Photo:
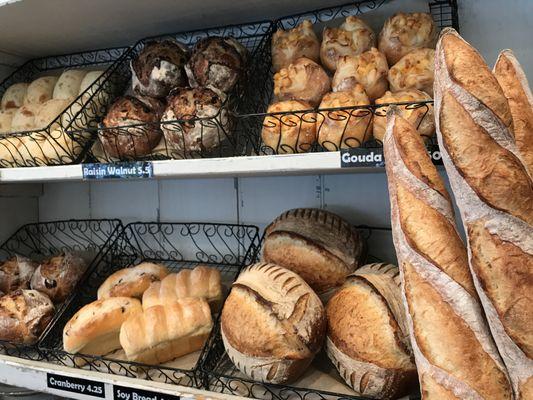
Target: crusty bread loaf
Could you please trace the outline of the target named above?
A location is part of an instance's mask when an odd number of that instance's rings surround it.
[[[379,399],[395,399],[406,393],[416,380],[416,368],[413,360],[404,308],[402,304],[399,273],[398,268],[393,265],[380,263],[365,265],[349,276],[341,289],[335,293],[326,306],[328,325],[328,331],[326,347],[328,356],[348,385],[352,387],[359,395]]]
[[[80,353],[90,355],[104,355],[121,347],[119,339],[119,334],[121,326],[131,315],[142,312],[141,304],[139,300],[133,298],[121,297],[112,297],[95,301],[82,307],[69,321],[64,327],[63,336],[63,345],[66,352],[73,353]]]
[[[494,74],[503,91],[505,96],[508,100],[513,122],[513,133],[518,151],[530,173],[533,177],[533,95],[529,86],[525,73],[511,50],[503,50],[499,55],[496,63],[493,69]]]
[[[144,309],[157,305],[162,305],[169,304],[179,299],[189,297],[206,299],[214,313],[220,310],[222,299],[221,275],[218,269],[202,265],[200,265],[192,269],[183,269],[177,273],[173,273],[166,276],[159,282],[157,281],[152,283],[142,296],[142,303]]]
[[[438,138],[444,162],[468,238],[468,251],[471,272],[493,336],[510,376],[517,399],[533,399],[533,255],[533,183],[518,154],[512,135],[513,120],[508,101],[502,89],[480,55],[452,29],[444,29],[438,43],[436,53],[435,86],[435,110]]]
[[[364,240],[353,226],[337,215],[324,210],[311,209],[295,209],[287,211],[274,220],[266,229],[262,256],[265,261],[280,265],[297,273],[319,294],[343,283],[345,276],[353,272],[360,266],[365,248]]]
[[[452,399],[512,399],[512,393],[507,374],[485,321],[469,270],[466,249],[456,229],[450,198],[438,173],[431,161],[421,138],[414,127],[393,108],[389,112],[384,147],[391,202],[391,213],[394,242],[400,265],[405,305],[407,310],[411,339],[424,399],[441,399],[440,392],[453,393]]]
[[[184,298],[165,305],[160,305],[148,308],[142,312],[130,316],[122,325],[120,332],[120,342],[129,360],[154,365],[160,364],[202,348],[213,326],[210,309],[206,301],[200,298]]]
[[[225,303],[221,319],[221,333],[228,356],[239,370],[253,379],[264,382],[281,383],[292,381],[302,374],[321,347],[325,336],[326,322],[324,308],[319,298],[300,276],[287,269],[274,264],[264,263],[257,263],[243,270],[234,284],[232,290]]]
[[[119,270],[108,277],[100,286],[97,292],[97,298],[100,299],[111,297],[132,297],[140,299],[152,283],[159,281],[168,275],[168,270],[164,265],[147,262],[143,262],[135,266]]]
[[[46,295],[34,290],[17,289],[13,292],[0,298],[0,340],[18,343],[31,344],[36,341],[51,320],[55,310],[52,302]]]
[[[30,281],[38,264],[23,256],[16,255],[0,263],[0,292],[7,294],[18,289],[29,289]]]

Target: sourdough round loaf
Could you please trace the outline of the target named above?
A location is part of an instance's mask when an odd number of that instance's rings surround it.
[[[28,289],[29,287],[31,278],[37,266],[37,264],[31,260],[21,256],[17,255],[0,263],[0,292],[8,294],[18,289]]]
[[[331,288],[342,284],[346,276],[358,268],[364,255],[365,243],[362,237],[353,226],[337,215],[324,210],[307,208],[289,210],[277,218],[266,228],[263,249],[263,259],[268,262],[275,263],[297,273],[319,294]]]
[[[221,332],[225,348],[229,357],[239,370],[253,379],[264,382],[277,383],[284,383],[295,380],[303,373],[321,347],[324,339],[326,324],[324,309],[320,300],[310,287],[295,273],[277,265],[266,263],[257,263],[246,268],[235,282],[223,308],[221,320]]]

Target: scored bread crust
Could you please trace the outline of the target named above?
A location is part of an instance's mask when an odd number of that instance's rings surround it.
[[[321,293],[341,284],[346,276],[358,268],[365,251],[365,242],[353,226],[337,215],[327,211],[318,209],[306,209],[302,208],[287,211],[275,219],[265,230],[265,239],[263,249],[263,259],[268,262],[272,262],[292,270],[301,275],[314,290]]]
[[[233,362],[242,372],[256,380],[273,383],[284,383],[294,380],[305,370],[321,347],[325,336],[326,324],[324,308],[318,297],[300,276],[287,269],[271,263],[258,263],[248,267],[239,275],[223,308],[221,320],[221,332],[228,355]]]
[[[468,252],[471,272],[493,336],[510,376],[516,398],[521,399],[533,397],[533,361],[531,352],[533,340],[531,297],[533,290],[533,183],[520,157],[512,135],[513,124],[509,104],[498,82],[479,54],[452,29],[444,29],[436,49],[435,104],[438,138],[443,160],[454,192],[468,239]]]
[[[469,272],[466,250],[456,229],[450,198],[436,169],[431,162],[421,138],[411,124],[400,116],[396,109],[392,108],[389,112],[387,129],[384,144],[388,182],[391,201],[391,214],[394,242],[400,265],[404,300],[412,344],[423,393],[429,398],[438,397],[439,393],[448,392],[460,399],[512,399],[512,393],[506,372],[488,328]]]

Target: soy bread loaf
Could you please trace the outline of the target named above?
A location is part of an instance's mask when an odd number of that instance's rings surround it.
[[[168,270],[164,265],[147,262],[143,262],[135,266],[119,270],[108,277],[100,286],[97,292],[98,299],[113,297],[127,297],[142,298],[143,294],[153,282],[157,282],[168,275]]]
[[[220,271],[215,268],[200,265],[192,269],[183,269],[177,273],[173,273],[166,276],[160,281],[153,282],[145,292],[142,297],[142,303],[145,310],[152,306],[169,304],[179,299],[190,297],[195,298],[203,298],[208,302],[213,312],[219,311],[222,304],[222,288]]]
[[[403,300],[405,304],[410,332],[423,398],[432,399],[512,399],[512,393],[507,374],[484,318],[469,269],[466,249],[456,229],[451,201],[442,181],[426,150],[422,139],[414,127],[400,115],[396,107],[388,111],[388,122],[384,145],[388,181],[391,204],[391,213],[394,242],[402,274]]]
[[[337,215],[327,211],[318,209],[305,209],[301,208],[287,211],[274,220],[266,229],[262,256],[264,261],[274,263],[289,269],[297,273],[319,294],[342,284],[346,276],[354,271],[359,267],[365,248],[365,244],[363,239],[354,227]]]
[[[365,265],[349,276],[343,286],[335,293],[326,306],[328,329],[326,344],[327,354],[347,384],[362,396],[379,399],[395,399],[407,393],[416,381],[416,369],[412,355],[405,313],[401,298],[399,270],[395,265],[381,263]]]
[[[128,359],[132,361],[155,365],[163,363],[184,355],[201,349],[208,337],[213,325],[209,306],[205,300],[200,298],[183,298],[167,304],[150,307],[139,313],[130,316],[122,325],[120,332],[120,344],[124,350]]]
[[[474,282],[498,349],[508,370],[516,398],[521,399],[533,399],[533,182],[520,158],[512,135],[513,121],[508,101],[502,89],[480,55],[452,29],[445,29],[440,37],[436,51],[435,88],[435,110],[438,138],[443,160],[457,202],[468,239],[469,262]]]

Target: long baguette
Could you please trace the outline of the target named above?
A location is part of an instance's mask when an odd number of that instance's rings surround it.
[[[512,117],[508,102],[498,82],[479,54],[452,29],[445,29],[441,35],[436,50],[435,107],[438,138],[444,164],[457,202],[468,239],[468,250],[470,269],[493,336],[509,374],[516,399],[533,399],[533,187],[533,183],[518,153],[512,133]]]
[[[469,270],[466,249],[455,227],[453,210],[448,193],[435,167],[431,162],[422,139],[413,126],[401,116],[395,107],[389,110],[384,148],[391,205],[391,212],[394,241],[401,272],[403,300],[406,310],[409,330],[424,400],[461,399],[512,399],[512,392],[508,377],[483,315]]]

